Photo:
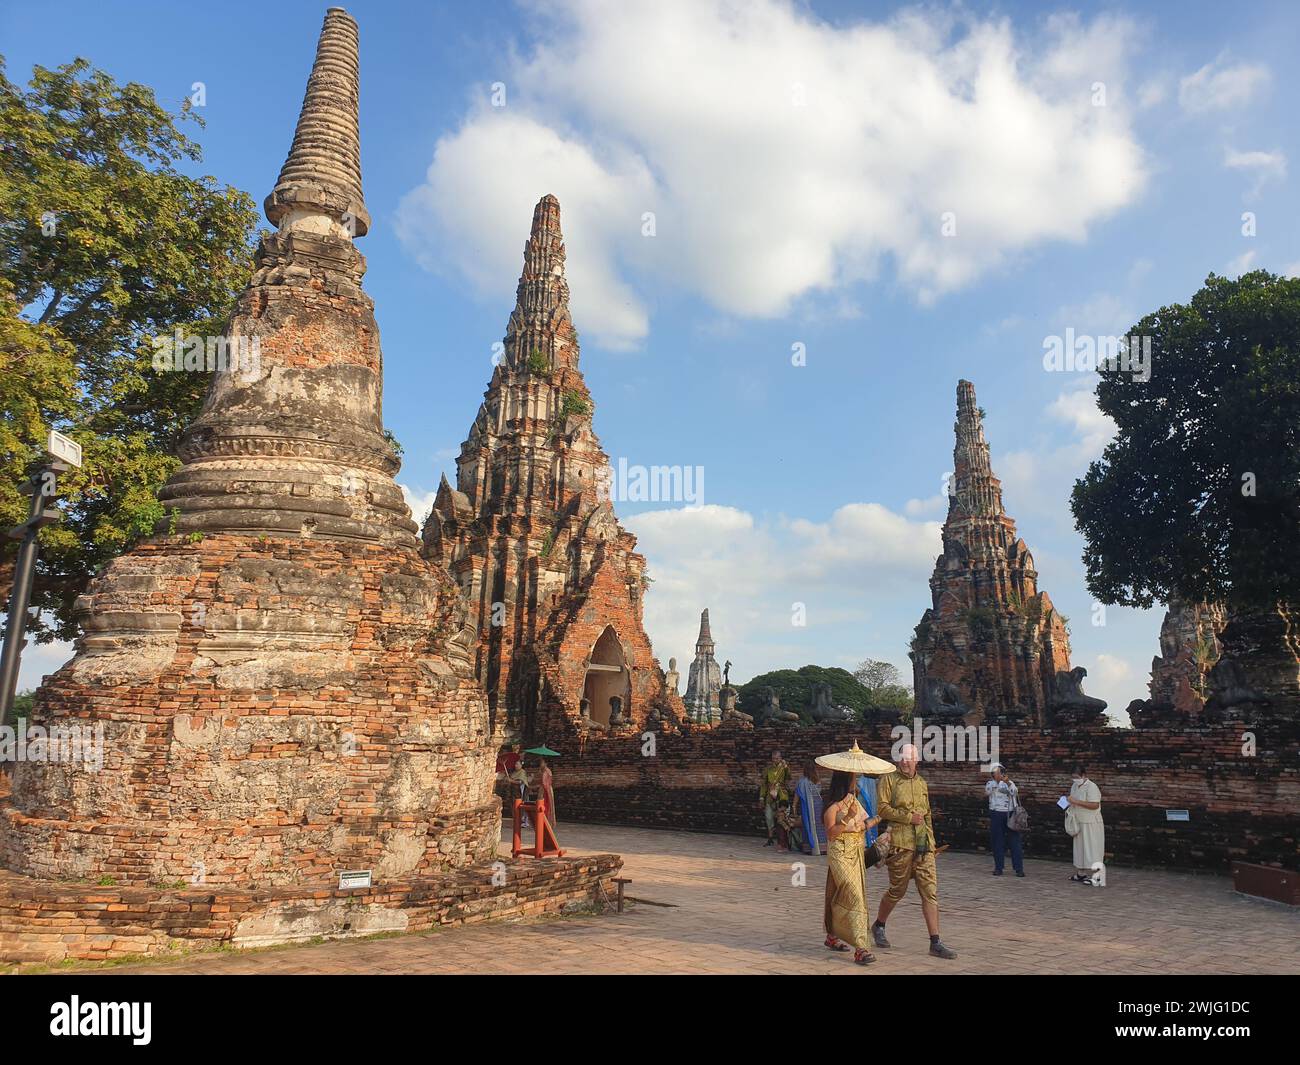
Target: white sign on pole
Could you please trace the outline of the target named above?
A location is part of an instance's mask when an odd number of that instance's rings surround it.
[[[80,467],[82,463],[82,449],[81,445],[56,431],[51,430],[48,437],[47,450],[53,457],[75,467]]]

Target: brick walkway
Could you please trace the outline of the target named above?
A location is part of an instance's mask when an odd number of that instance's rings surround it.
[[[629,894],[638,900],[625,913],[443,929],[431,934],[237,953],[224,952],[111,969],[115,972],[256,973],[822,973],[836,972],[1231,973],[1300,973],[1300,912],[1273,903],[1236,896],[1227,877],[1115,868],[1106,888],[1068,884],[1070,868],[1057,862],[1028,860],[1026,879],[992,877],[990,857],[948,853],[939,858],[943,939],[960,954],[952,963],[932,958],[914,889],[889,919],[892,951],[878,951],[878,962],[862,970],[820,946],[825,859],[807,858],[807,887],[792,887],[791,857],[750,838],[562,824],[561,840],[569,852],[616,852],[624,855]],[[873,914],[886,882],[882,870],[867,874]]]

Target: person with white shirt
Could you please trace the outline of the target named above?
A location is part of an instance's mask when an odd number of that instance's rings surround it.
[[[1017,802],[1017,786],[1007,775],[1001,763],[994,763],[990,768],[992,776],[986,783],[986,794],[989,808],[991,844],[995,865],[993,876],[1003,876],[1005,848],[1009,842],[1013,868],[1017,877],[1024,877],[1021,833],[1008,828],[1008,820]]]
[[[1100,886],[1105,884],[1104,867],[1105,841],[1100,789],[1089,779],[1086,766],[1078,763],[1073,770],[1071,790],[1066,800],[1078,830],[1073,839],[1073,850],[1075,873],[1069,879],[1073,882]]]

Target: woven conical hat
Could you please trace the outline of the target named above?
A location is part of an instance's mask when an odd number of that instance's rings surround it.
[[[852,748],[847,751],[817,757],[815,760],[818,765],[832,770],[874,776],[886,775],[893,772],[895,767],[892,763],[863,752],[855,741]]]

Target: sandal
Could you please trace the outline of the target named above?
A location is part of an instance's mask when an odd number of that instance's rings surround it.
[[[855,951],[854,960],[855,964],[864,965],[874,963],[876,959],[874,955],[870,951],[863,949],[859,949]]]
[[[846,952],[850,949],[849,945],[832,936],[828,936],[824,943],[825,947],[830,950],[840,952]]]

